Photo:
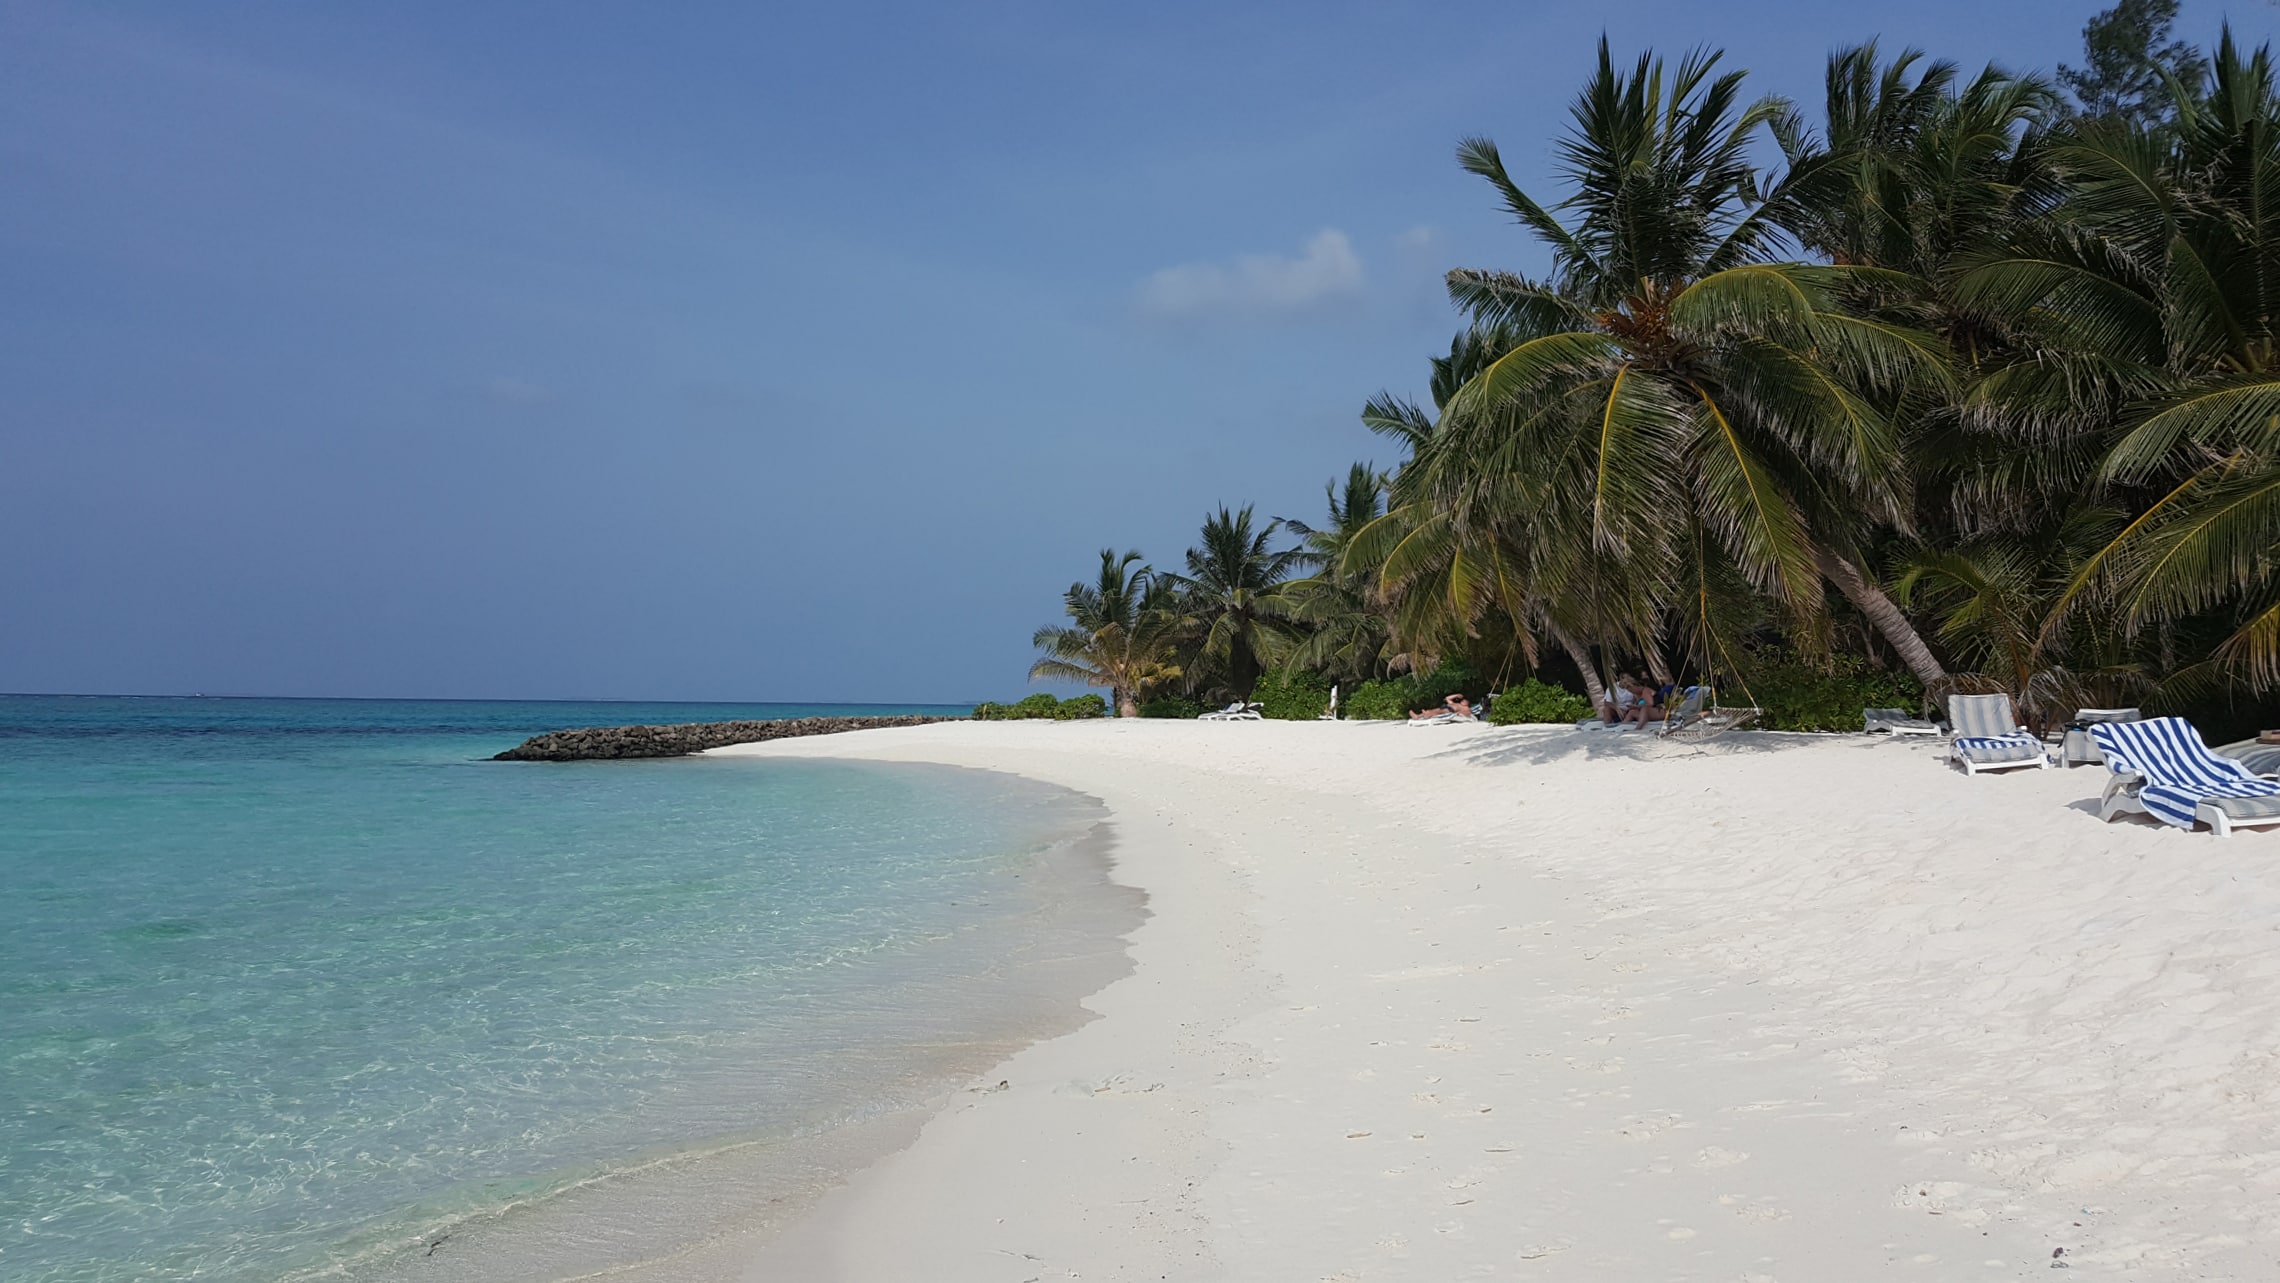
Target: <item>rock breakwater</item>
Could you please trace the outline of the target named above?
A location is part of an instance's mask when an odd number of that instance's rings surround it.
[[[655,758],[687,755],[726,745],[860,730],[911,726],[961,719],[929,716],[881,716],[877,717],[824,717],[668,725],[641,725],[563,730],[532,737],[516,747],[494,755],[497,761],[563,761]]]

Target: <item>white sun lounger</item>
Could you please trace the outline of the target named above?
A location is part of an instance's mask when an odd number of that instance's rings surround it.
[[[1407,724],[1413,726],[1459,724],[1471,723],[1478,719],[1450,710],[1431,717],[1409,719]]]
[[[1950,744],[1952,760],[1968,775],[2026,767],[2049,769],[2052,764],[2043,743],[2019,724],[2010,696],[2004,694],[1966,695],[1950,695],[1947,706],[1954,731]]]
[[[2192,724],[2181,718],[2165,717],[2143,721],[2098,723],[2088,727],[2111,773],[2100,807],[2101,818],[2108,820],[2123,813],[2145,813],[2167,825],[2190,830],[2196,822],[2206,823],[2217,836],[2228,836],[2233,828],[2280,825],[2280,782],[2254,774],[2238,760],[2212,753]]]
[[[1214,720],[1225,721],[1248,720],[1263,720],[1260,712],[1261,704],[1236,701],[1223,709],[1199,715],[1197,720]]]
[[[1870,708],[1863,711],[1864,733],[1887,733],[1897,736],[1938,736],[1941,732],[1940,727],[1934,722],[1912,715],[1900,708]]]

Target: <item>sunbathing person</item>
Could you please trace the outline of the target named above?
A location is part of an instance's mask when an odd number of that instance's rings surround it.
[[[1460,693],[1453,693],[1444,697],[1442,707],[1413,710],[1408,714],[1411,721],[1418,721],[1441,717],[1454,713],[1469,719],[1473,717],[1473,709],[1468,699]]]

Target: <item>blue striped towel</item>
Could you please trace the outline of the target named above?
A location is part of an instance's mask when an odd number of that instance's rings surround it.
[[[2018,724],[2010,697],[2002,694],[1949,696],[1948,709],[1955,734],[1951,744],[1955,752],[1976,764],[1987,765],[2034,761],[2046,753],[2040,741]]]
[[[2252,797],[2280,796],[2280,783],[2257,777],[2239,762],[2211,753],[2197,730],[2185,718],[2165,717],[2143,721],[2092,724],[2088,732],[2115,774],[2134,774],[2143,780],[2135,794],[2148,812],[2164,823],[2189,829],[2196,823],[2196,810],[2203,802]]]

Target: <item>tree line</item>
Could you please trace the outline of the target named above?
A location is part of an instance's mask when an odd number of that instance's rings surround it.
[[[1039,630],[1035,677],[1099,684],[1127,717],[1153,696],[1242,697],[1270,667],[1356,682],[1463,660],[1478,674],[1572,673],[1592,699],[1612,668],[1741,684],[1771,664],[1905,671],[1934,699],[1957,690],[2007,690],[2040,722],[2091,704],[2252,702],[2280,683],[2280,603],[2270,572],[2280,545],[2280,105],[2269,46],[2244,48],[2226,27],[2208,52],[2171,36],[2176,0],[2125,0],[2085,28],[2085,63],[2050,78],[1856,45],[1829,57],[1820,104],[1752,96],[1714,50],[1618,63],[1605,41],[1554,149],[1560,192],[1547,202],[1520,187],[1489,138],[1464,139],[1456,158],[1551,259],[1544,275],[1459,267],[1446,285],[1466,324],[1429,364],[1429,405],[1381,393],[1360,416],[1401,451],[1390,470],[1359,464],[1331,487],[1323,525],[1220,509],[1176,573],[1106,550],[1095,578],[1069,588],[1066,623]]]

